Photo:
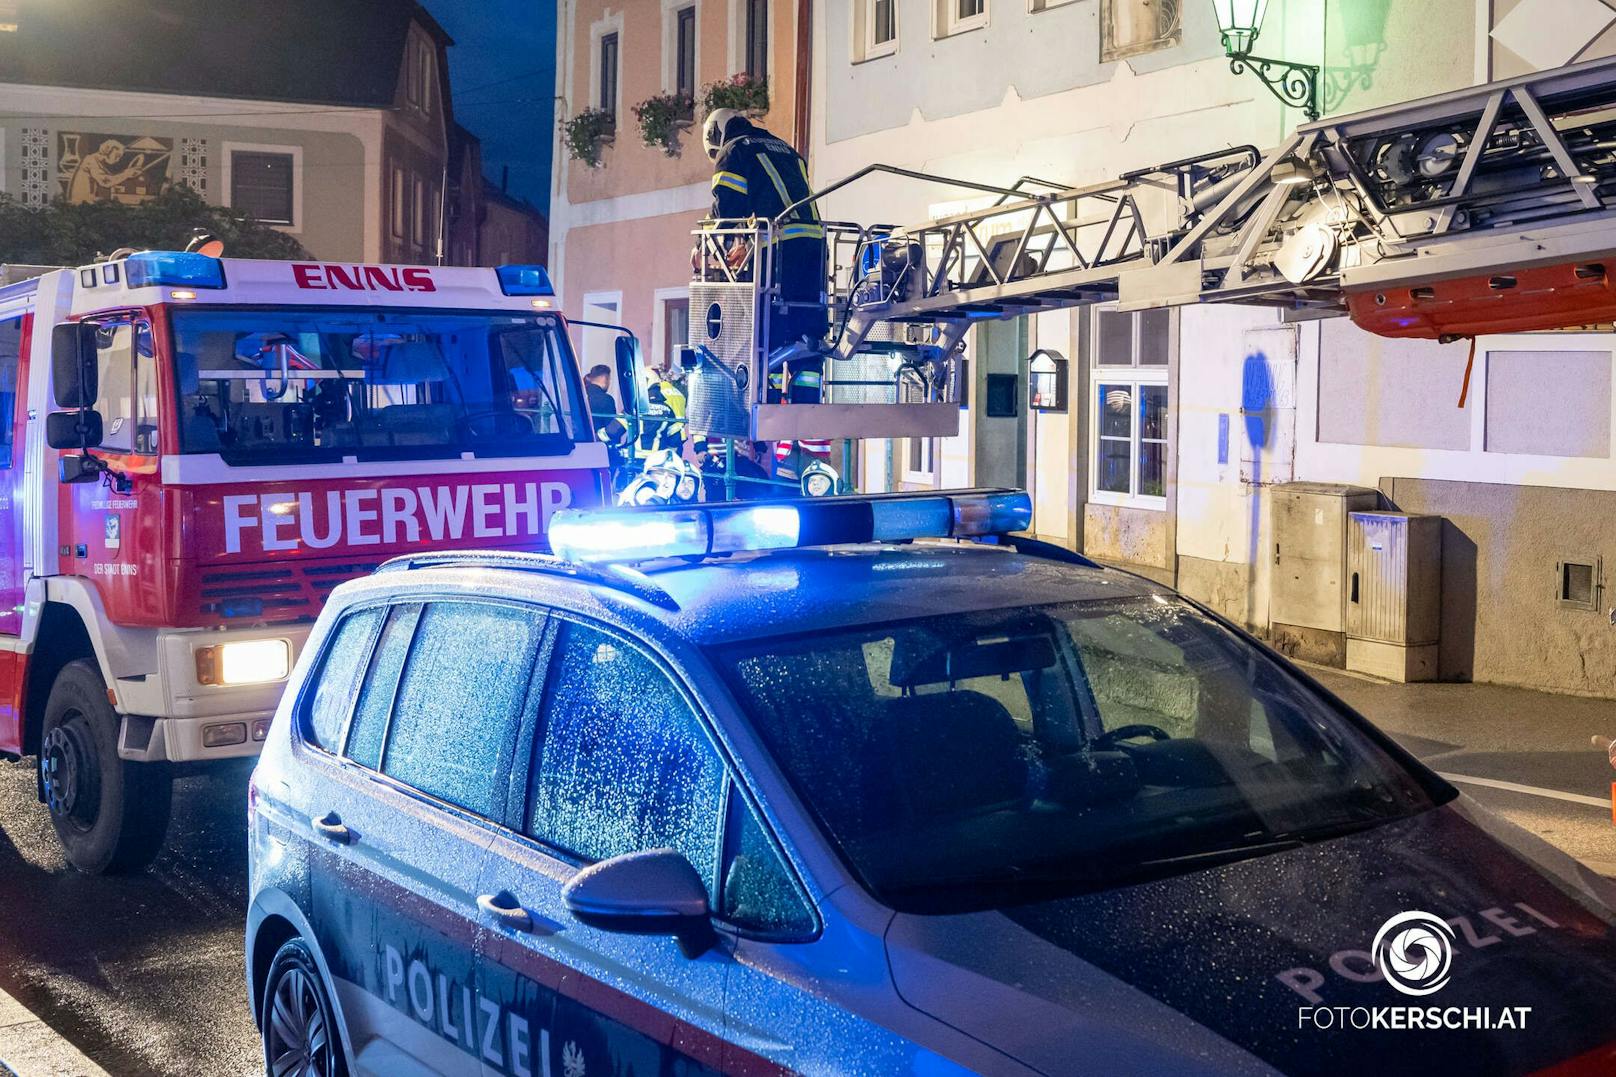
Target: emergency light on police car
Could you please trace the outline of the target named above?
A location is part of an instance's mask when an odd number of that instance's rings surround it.
[[[126,283],[131,289],[152,286],[182,286],[186,288],[220,289],[225,287],[223,264],[219,259],[198,253],[163,251],[143,251],[128,256],[124,262]]]
[[[263,639],[259,640],[242,640],[197,647],[194,653],[198,684],[228,686],[267,683],[286,679],[291,667],[290,645],[283,639]]]
[[[548,535],[555,555],[571,561],[635,561],[662,558],[699,558],[714,554],[926,538],[965,538],[1025,530],[1031,523],[1031,502],[1026,492],[992,490],[940,495],[921,494],[833,497],[767,504],[727,504],[609,510],[563,510],[554,516]]]

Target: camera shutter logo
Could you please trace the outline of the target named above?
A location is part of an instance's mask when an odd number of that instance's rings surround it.
[[[1423,911],[1408,911],[1392,917],[1384,923],[1374,937],[1371,950],[1375,966],[1394,989],[1409,996],[1431,995],[1445,986],[1450,976],[1454,937],[1453,928],[1441,918]]]

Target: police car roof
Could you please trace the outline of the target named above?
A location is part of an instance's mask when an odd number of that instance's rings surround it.
[[[1161,589],[1131,574],[1014,552],[1008,548],[974,544],[920,542],[908,545],[862,545],[741,554],[697,563],[665,562],[641,569],[679,608],[658,610],[658,616],[679,633],[704,645],[970,611],[1146,595]]]

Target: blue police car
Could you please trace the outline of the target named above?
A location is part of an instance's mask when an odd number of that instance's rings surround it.
[[[1616,921],[1612,884],[1470,802],[1258,642],[1168,589],[1016,535],[1029,521],[1025,494],[982,491],[561,514],[550,535],[557,556],[453,552],[401,559],[336,590],[301,657],[252,780],[247,974],[271,1074],[691,1075],[704,1073],[1137,1074],[1379,1073],[1588,1074],[1616,1072]]]

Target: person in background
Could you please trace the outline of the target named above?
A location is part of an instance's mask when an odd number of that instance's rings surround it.
[[[619,406],[610,392],[611,369],[603,364],[597,364],[589,370],[584,379],[589,407],[597,438],[608,447],[609,467],[615,475],[627,464],[627,454],[623,446],[629,435],[629,429],[621,417]]]
[[[754,443],[738,438],[735,443],[734,472],[734,500],[762,500],[792,495],[790,490],[768,483],[769,475],[756,459]],[[704,500],[709,502],[726,500],[725,461],[725,444],[723,438],[699,438],[696,446],[700,456]]]
[[[635,455],[642,467],[647,459],[666,450],[682,457],[685,443],[685,426],[686,398],[682,388],[668,370],[655,369],[648,372],[648,387],[646,391],[646,404],[641,416],[639,435],[635,442]]]

